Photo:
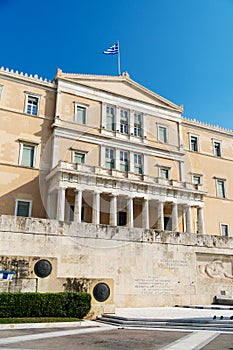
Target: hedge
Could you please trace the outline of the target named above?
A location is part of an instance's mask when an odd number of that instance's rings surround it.
[[[19,317],[72,317],[82,319],[89,311],[91,307],[91,294],[81,292],[75,293],[69,292],[53,293],[49,293],[13,292],[2,292],[0,295],[0,318]]]

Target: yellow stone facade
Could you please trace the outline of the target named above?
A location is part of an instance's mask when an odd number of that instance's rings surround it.
[[[0,150],[0,214],[5,215],[56,219],[60,221],[92,223],[96,225],[121,226],[198,234],[232,236],[233,219],[231,214],[233,207],[232,164],[233,158],[233,131],[187,119],[183,115],[183,106],[178,106],[133,81],[126,72],[119,76],[100,76],[63,73],[59,68],[53,81],[1,68],[0,73],[0,109],[1,127]]]

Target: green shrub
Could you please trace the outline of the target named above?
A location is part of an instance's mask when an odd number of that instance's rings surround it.
[[[10,293],[0,293],[0,318],[15,317],[73,317],[82,319],[89,311],[91,307],[91,295],[87,293],[71,293],[67,292],[55,293],[14,293],[8,292]]]

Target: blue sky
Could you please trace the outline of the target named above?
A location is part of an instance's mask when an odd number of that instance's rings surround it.
[[[44,78],[53,79],[57,66],[66,72],[111,75],[117,75],[117,56],[102,55],[102,51],[116,42],[120,41],[122,71],[128,71],[132,79],[177,104],[184,104],[184,116],[213,124],[218,124],[224,127],[233,129],[233,0],[84,0],[42,0],[33,2],[28,0],[0,0],[0,21],[1,37],[0,66],[33,74],[37,73]]]

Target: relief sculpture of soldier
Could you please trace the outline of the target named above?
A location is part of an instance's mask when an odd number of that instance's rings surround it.
[[[225,271],[225,268],[223,262],[219,260],[214,260],[211,262],[206,264],[198,265],[198,270],[201,275],[206,275],[210,277],[211,278],[228,278],[233,279],[233,275]]]

